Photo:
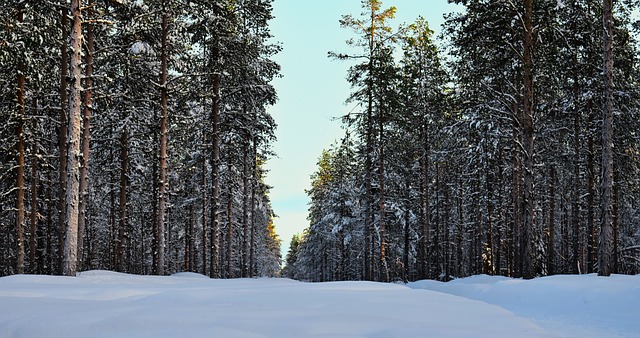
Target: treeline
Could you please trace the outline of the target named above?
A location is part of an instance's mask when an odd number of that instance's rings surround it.
[[[166,274],[178,271],[195,271],[217,278],[277,275],[280,270],[280,244],[274,230],[267,185],[263,182],[263,164],[270,154],[270,144],[274,139],[275,122],[265,109],[277,99],[271,80],[279,74],[279,66],[270,59],[281,47],[269,43],[272,1],[182,0],[9,0],[0,9],[0,160],[0,275],[27,273],[72,275],[81,270],[102,269],[141,274]]]
[[[358,50],[352,54],[329,53],[331,57],[358,61],[346,75],[353,89],[349,100],[359,107],[342,118],[347,136],[321,155],[310,191],[310,227],[293,238],[285,273],[290,277],[310,281],[353,280],[407,281],[427,278],[445,280],[482,273],[529,278],[559,273],[640,273],[640,136],[640,77],[636,36],[639,23],[631,21],[633,3],[589,0],[559,1],[554,0],[496,1],[452,1],[465,7],[464,12],[449,14],[443,29],[447,54],[438,49],[427,23],[423,19],[394,31],[389,24],[396,8],[382,9],[381,1],[363,0],[363,17],[344,16],[340,24],[356,33],[348,43]]]

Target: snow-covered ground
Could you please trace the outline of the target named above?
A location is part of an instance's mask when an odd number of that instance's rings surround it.
[[[408,286],[365,282],[303,283],[285,279],[212,280],[201,275],[186,273],[165,277],[128,275],[102,271],[89,271],[74,277],[20,275],[0,278],[0,338],[141,337],[166,338],[189,337],[472,337],[586,337],[631,337],[640,335],[640,277],[618,276],[606,279],[589,276],[560,276],[527,281],[481,276],[462,279],[446,284],[428,281],[413,283]]]
[[[614,275],[610,277],[600,277],[592,275],[560,275],[528,280],[514,279],[502,277],[478,276],[460,279],[447,283],[432,281],[421,281],[408,284],[411,288],[433,290],[497,305],[519,316],[530,319],[548,331],[562,337],[591,338],[640,337],[640,276]]]

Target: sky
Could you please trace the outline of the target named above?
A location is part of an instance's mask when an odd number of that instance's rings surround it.
[[[278,126],[276,133],[277,140],[273,147],[277,157],[270,159],[265,167],[269,171],[265,182],[273,187],[270,193],[273,208],[277,216],[275,220],[276,230],[282,242],[283,260],[293,235],[302,232],[309,224],[307,220],[309,199],[305,192],[310,186],[310,176],[316,171],[318,159],[323,149],[327,149],[335,142],[340,140],[344,133],[340,121],[335,119],[354,107],[344,104],[350,92],[350,86],[345,78],[351,63],[327,58],[328,51],[341,52],[348,51],[345,41],[355,36],[351,30],[340,27],[339,20],[343,15],[350,14],[358,18],[362,12],[361,0],[328,0],[320,1],[298,0],[275,0],[273,14],[275,18],[269,23],[275,42],[279,42],[284,50],[273,58],[282,68],[282,77],[273,81],[279,97],[278,103],[269,109]],[[437,35],[444,20],[443,14],[453,12],[459,7],[447,3],[447,0],[383,0],[382,8],[397,7],[396,18],[388,23],[395,28],[401,24],[414,22],[418,16],[424,17]]]

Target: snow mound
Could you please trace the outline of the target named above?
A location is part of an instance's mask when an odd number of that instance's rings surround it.
[[[426,280],[408,284],[409,287],[416,289],[426,289],[477,300],[500,306],[520,316],[531,318],[543,327],[564,337],[640,337],[640,276],[614,275],[610,277],[600,277],[592,275],[559,275],[527,280],[487,276],[477,276],[455,280],[447,283]]]
[[[303,283],[285,279],[256,279],[214,280],[195,274],[179,274],[175,276],[137,276],[99,271],[82,272],[78,277],[28,276],[24,275],[0,278],[0,338],[46,337],[51,338],[84,337],[135,338],[218,337],[438,337],[557,337],[529,319],[517,316],[501,307],[461,297],[428,290],[414,290],[402,285],[365,282]]]

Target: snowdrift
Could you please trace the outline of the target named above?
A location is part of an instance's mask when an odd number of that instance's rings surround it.
[[[447,283],[426,280],[408,284],[411,288],[433,290],[497,305],[518,315],[532,319],[541,326],[563,337],[599,337],[640,337],[640,276],[614,275],[610,277],[599,277],[593,273],[589,275],[558,275],[528,280],[514,279],[503,277],[477,276],[455,280]]]
[[[478,337],[564,337],[563,332],[572,331],[563,325],[593,327],[590,322],[580,322],[581,315],[593,310],[580,302],[568,303],[573,296],[581,294],[583,300],[594,300],[593,306],[605,306],[596,314],[613,314],[600,319],[602,323],[594,326],[602,332],[637,334],[638,325],[628,319],[638,316],[638,289],[640,280],[636,277],[615,277],[605,281],[592,277],[564,277],[526,281],[492,278],[484,276],[460,280],[447,284],[426,281],[405,285],[363,282],[303,283],[285,279],[259,279],[213,280],[197,274],[185,273],[169,276],[136,276],[104,271],[89,271],[75,277],[17,275],[0,278],[0,338],[137,337],[169,338],[184,337]],[[552,317],[567,310],[577,315],[560,317],[551,327],[545,316]],[[623,294],[626,298],[609,301],[610,297]],[[616,317],[626,311],[627,315],[621,318]]]

